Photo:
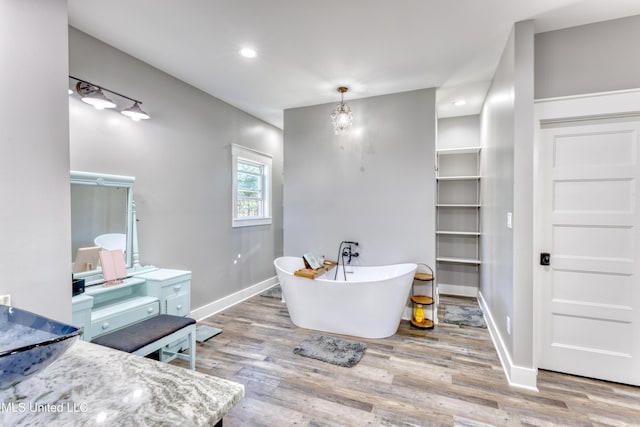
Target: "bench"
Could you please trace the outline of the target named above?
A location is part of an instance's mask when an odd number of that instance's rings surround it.
[[[190,369],[195,370],[196,337],[195,319],[171,315],[161,314],[93,339],[92,343],[112,348],[134,354],[144,356],[159,350],[161,361],[168,361],[178,358],[190,361]],[[169,352],[164,347],[184,338],[188,338],[188,355],[180,353]]]

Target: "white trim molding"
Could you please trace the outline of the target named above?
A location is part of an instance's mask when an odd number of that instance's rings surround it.
[[[476,298],[478,294],[478,287],[474,286],[456,285],[452,284],[438,283],[438,293],[442,295],[449,295],[465,297],[471,297]]]
[[[640,102],[640,88],[635,89],[579,95],[563,97],[539,99],[535,101],[535,120],[536,128],[539,128],[539,122],[547,120],[560,120],[564,118],[577,119],[611,115],[613,111],[628,113],[638,113],[637,107]]]
[[[199,322],[222,311],[248,299],[278,284],[277,275],[270,278],[212,302],[196,309],[191,311],[190,316]]]
[[[235,144],[231,144],[232,176],[232,228],[251,226],[272,224],[272,155]],[[237,207],[238,189],[238,163],[240,160],[249,161],[262,168],[262,194],[260,198],[262,202],[262,207],[259,216],[255,217],[238,217]]]
[[[489,332],[501,362],[504,373],[510,386],[521,388],[534,391],[538,391],[537,386],[537,369],[533,368],[518,366],[513,364],[511,357],[495,323],[490,311],[480,290],[478,293],[478,300],[482,309]]]

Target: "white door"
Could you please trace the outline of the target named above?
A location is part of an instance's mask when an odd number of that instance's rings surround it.
[[[640,206],[637,192],[640,173],[639,148],[640,116],[622,116],[615,117],[588,118],[541,123],[539,134],[539,156],[537,189],[540,205],[537,244],[539,250],[550,253],[550,266],[538,268],[536,285],[540,287],[540,368],[640,386],[640,233]]]

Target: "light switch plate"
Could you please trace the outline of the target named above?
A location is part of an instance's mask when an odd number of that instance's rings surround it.
[[[512,212],[508,212],[507,215],[507,228],[512,229],[512,221],[513,217]]]
[[[10,306],[11,304],[11,296],[9,295],[0,295],[0,304]]]

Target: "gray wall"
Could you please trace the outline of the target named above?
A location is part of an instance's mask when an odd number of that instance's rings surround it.
[[[71,322],[70,275],[71,271],[70,242],[68,117],[67,84],[67,2],[63,0],[2,0],[0,19],[0,50],[2,54],[0,73],[0,92],[2,96],[0,107],[0,179],[2,183],[2,199],[0,210],[0,294],[11,294],[13,305],[65,322]]]
[[[354,114],[354,123],[352,133],[343,137],[334,135],[329,116],[336,103],[285,110],[284,116],[285,142],[285,183],[284,246],[286,255],[299,256],[309,251],[335,260],[340,240],[354,240],[360,242],[361,265],[370,265],[412,261],[435,265],[435,225],[434,166],[436,125],[435,120],[435,89],[425,89],[414,91],[355,100],[346,99]]]
[[[640,38],[640,15],[538,34],[535,37],[535,99],[634,88],[640,87],[640,55],[638,55],[638,42]]]
[[[97,111],[73,96],[70,102],[71,167],[76,170],[135,176],[134,196],[139,220],[138,229],[141,262],[162,267],[184,269],[193,271],[191,310],[274,276],[273,259],[282,254],[282,131],[73,28],[69,28],[70,74],[143,101],[142,108],[151,115],[151,119],[136,123],[113,111]],[[239,228],[231,228],[231,142],[273,154],[273,225]]]
[[[483,108],[481,118],[482,162],[482,191],[483,197],[481,246],[483,263],[482,268],[481,291],[502,338],[515,365],[527,367],[532,366],[532,285],[531,280],[533,255],[531,246],[532,228],[533,116],[533,22],[527,21],[516,24],[504,50]],[[506,227],[507,212],[513,212],[513,230]],[[511,317],[511,335],[507,331],[507,316]]]
[[[446,148],[475,147],[480,146],[480,115],[469,115],[467,116],[444,118],[438,119],[438,149]]]

